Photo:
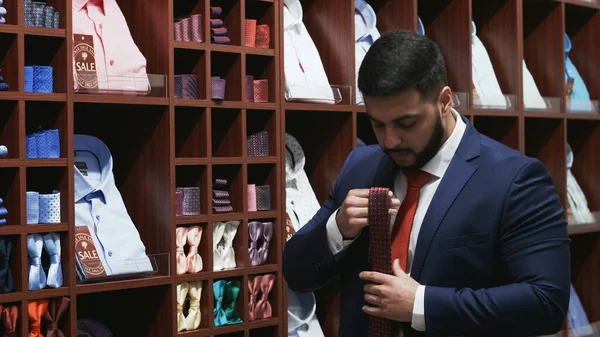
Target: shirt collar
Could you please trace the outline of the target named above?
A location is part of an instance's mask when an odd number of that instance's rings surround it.
[[[284,0],[284,4],[287,9],[288,10],[284,10],[284,29],[302,22],[303,16],[303,11],[302,6],[299,0]]]
[[[379,37],[379,33],[376,28],[376,23],[377,21],[376,14],[373,9],[366,1],[362,0],[355,0],[355,13],[358,15],[355,15],[355,40],[358,41],[371,37],[371,44]]]
[[[94,1],[92,0],[72,0],[72,8],[76,10],[77,11],[79,11],[89,3],[87,2]],[[106,13],[105,9],[106,3],[107,1],[111,1],[109,0],[95,0],[99,2],[101,7],[102,7],[103,12]]]
[[[75,202],[76,202],[90,194],[96,192],[100,192],[105,197],[110,186],[109,182],[112,176],[113,164],[112,157],[108,148],[102,141],[95,137],[84,135],[74,135],[74,151],[88,151],[92,153],[98,158],[101,169],[101,179],[99,183],[93,185],[84,177],[76,166],[74,170],[75,179],[74,183],[75,195]]]
[[[455,154],[458,148],[466,129],[466,125],[459,114],[453,110],[453,113],[456,118],[456,124],[452,133],[448,139],[444,143],[440,149],[433,158],[422,167],[422,170],[429,173],[435,177],[442,178],[449,166],[451,161]]]

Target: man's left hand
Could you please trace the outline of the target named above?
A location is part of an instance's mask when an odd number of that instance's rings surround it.
[[[364,298],[370,305],[363,306],[363,311],[369,315],[381,317],[402,322],[411,322],[415,296],[419,283],[413,279],[401,269],[398,258],[393,263],[392,267],[393,275],[389,275],[377,272],[369,271],[364,271],[359,274],[360,278],[369,282],[364,287]]]

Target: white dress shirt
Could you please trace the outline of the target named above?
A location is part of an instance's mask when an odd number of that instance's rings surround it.
[[[303,16],[303,11],[302,6],[299,0],[284,0],[284,63],[285,85],[285,98],[289,101],[299,101],[329,104],[335,104],[334,96],[321,60],[319,53],[302,20]]]
[[[494,108],[507,109],[507,102],[502,92],[496,76],[494,70],[492,63],[485,47],[482,42],[477,36],[475,23],[472,21],[471,29],[472,39],[472,78],[475,91],[474,98],[474,104],[483,106],[487,108]]]
[[[97,138],[85,135],[74,135],[75,164],[74,176],[75,212],[75,226],[86,225],[88,228],[97,250],[99,257],[103,264],[107,275],[114,275],[145,272],[149,272],[153,270],[151,263],[145,251],[145,247],[136,228],[127,211],[120,193],[115,185],[112,156],[107,146]]]
[[[455,110],[454,115],[456,119],[456,124],[452,133],[434,157],[422,167],[423,171],[428,172],[431,176],[429,181],[420,189],[420,195],[415,216],[413,222],[409,244],[407,267],[406,273],[410,274],[411,267],[422,222],[435,193],[458,147],[466,129],[466,125]],[[329,247],[333,254],[337,254],[346,249],[356,239],[350,240],[343,240],[342,235],[336,223],[337,210],[330,217],[327,223],[327,230]],[[420,285],[417,290],[413,309],[411,326],[416,330],[421,331],[426,331],[425,321],[424,302],[426,285]],[[395,197],[402,202],[406,194],[407,186],[406,177],[400,172],[395,178],[393,191]],[[392,232],[395,216],[391,216],[390,230]]]
[[[540,93],[538,88],[533,77],[528,69],[526,65],[525,60],[522,61],[523,75],[523,91],[524,97],[523,97],[525,109],[547,109],[547,105],[546,102]]]
[[[356,104],[360,105],[363,104],[363,98],[361,93],[358,88],[358,73],[363,60],[371,45],[381,36],[376,26],[377,20],[376,14],[371,6],[364,0],[355,0],[355,68]]]

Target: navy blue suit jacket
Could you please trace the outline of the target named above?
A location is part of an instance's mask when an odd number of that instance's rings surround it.
[[[570,278],[570,240],[568,236],[564,211],[551,178],[541,163],[480,134],[463,116],[467,126],[464,136],[429,206],[419,234],[410,276],[425,286],[425,311],[426,333],[419,333],[404,323],[404,337],[454,335],[477,336],[528,336],[554,333],[561,328],[568,307]],[[328,246],[326,224],[330,215],[338,209],[351,189],[379,186],[392,187],[397,170],[394,161],[378,146],[361,146],[351,152],[331,190],[330,195],[316,215],[285,244],[283,260],[283,272],[289,287],[297,291],[314,291],[323,287],[336,275],[341,275],[340,337],[368,337],[368,316],[360,309],[364,304],[363,281],[357,276],[362,270],[371,270],[367,259],[368,227],[363,230],[358,238],[342,253],[334,257]]]

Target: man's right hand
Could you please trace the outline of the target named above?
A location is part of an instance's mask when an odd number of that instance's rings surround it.
[[[362,229],[368,225],[368,218],[369,212],[368,210],[370,189],[354,189],[349,191],[343,203],[336,216],[336,222],[341,233],[344,239],[352,239],[359,235]],[[390,190],[389,195],[389,199],[391,197],[389,215],[396,215],[401,202],[398,199],[393,197],[393,194]]]

